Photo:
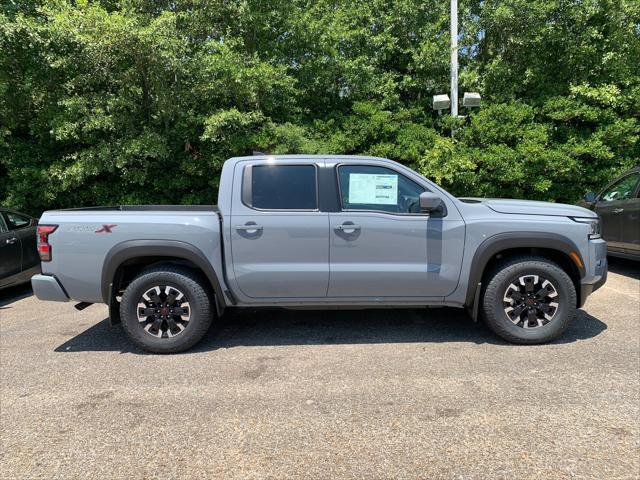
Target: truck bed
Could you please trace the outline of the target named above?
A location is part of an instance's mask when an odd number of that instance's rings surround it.
[[[156,205],[150,206],[122,205],[120,206],[94,207],[45,211],[40,220],[40,225],[57,225],[56,229],[49,237],[52,254],[51,261],[42,263],[43,274],[55,276],[64,288],[69,299],[96,303],[105,301],[102,277],[105,262],[118,250],[131,245],[152,245],[179,244],[194,249],[214,267],[222,272],[221,231],[221,214],[215,205]],[[170,248],[165,255],[156,247],[151,255],[146,247],[138,255],[165,256],[171,256]]]
[[[216,205],[121,205],[117,206],[106,206],[86,207],[57,210],[62,212],[71,211],[209,211],[218,212],[219,210]]]

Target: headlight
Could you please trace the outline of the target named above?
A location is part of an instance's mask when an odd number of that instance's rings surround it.
[[[581,223],[588,224],[590,228],[588,235],[589,239],[596,239],[601,238],[600,222],[599,219],[589,218],[571,217],[575,222]]]

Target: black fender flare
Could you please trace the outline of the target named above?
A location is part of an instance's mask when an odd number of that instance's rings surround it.
[[[171,240],[133,240],[120,243],[111,248],[107,254],[104,261],[101,278],[101,294],[105,303],[110,304],[110,294],[117,269],[126,261],[137,258],[148,257],[173,257],[190,261],[198,267],[206,276],[213,288],[218,306],[224,308],[226,303],[221,284],[217,275],[211,263],[200,249],[186,242]]]
[[[492,257],[504,250],[516,248],[541,248],[558,251],[569,257],[578,270],[581,278],[586,274],[585,264],[578,248],[572,240],[562,235],[550,232],[507,232],[494,235],[484,240],[475,251],[471,264],[468,287],[465,302],[466,306],[474,305],[474,298],[479,292],[477,288],[481,281],[485,268]],[[579,260],[580,265],[575,261],[574,254]]]

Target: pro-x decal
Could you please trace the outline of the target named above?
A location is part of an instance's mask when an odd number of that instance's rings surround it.
[[[109,225],[102,225],[102,227],[95,230],[95,233],[112,233],[112,229],[116,227],[118,225],[116,224],[113,224]]]

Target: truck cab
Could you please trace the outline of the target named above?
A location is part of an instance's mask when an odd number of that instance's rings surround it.
[[[219,205],[222,212],[228,212],[229,220],[224,227],[225,238],[233,251],[226,259],[232,288],[243,303],[261,304],[275,300],[286,303],[388,303],[396,301],[419,303],[428,300],[438,302],[453,292],[458,283],[464,247],[465,224],[453,200],[437,187],[403,166],[374,158],[345,159],[251,158],[234,160],[223,174]],[[441,200],[441,208],[431,212],[421,211],[418,198],[425,192],[436,193]]]

